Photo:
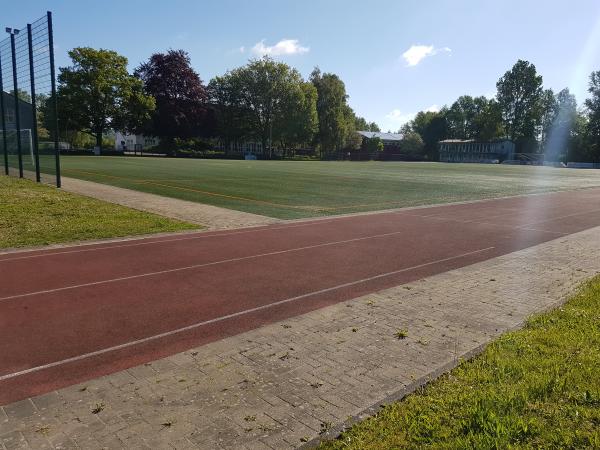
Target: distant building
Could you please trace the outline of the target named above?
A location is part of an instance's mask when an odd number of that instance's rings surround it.
[[[366,131],[358,131],[358,134],[368,139],[377,138],[381,139],[384,146],[384,152],[394,153],[395,151],[400,149],[402,138],[403,140],[403,134],[397,133],[389,133]]]
[[[439,142],[438,145],[440,162],[484,163],[499,163],[506,160],[513,160],[515,152],[515,144],[509,140],[502,140],[490,142],[483,142],[472,140],[447,139]]]
[[[151,136],[146,136],[139,134],[121,133],[123,132],[115,131],[115,150],[122,151],[137,151],[146,150],[151,148],[157,146],[159,142],[158,138]]]
[[[226,143],[218,139],[213,147],[217,150],[223,151],[229,155],[247,155],[262,156],[264,152],[265,154],[268,153],[268,146],[263,153],[263,147],[261,142],[251,141],[252,140],[230,142]],[[279,154],[278,150],[274,145],[273,150],[273,154]]]

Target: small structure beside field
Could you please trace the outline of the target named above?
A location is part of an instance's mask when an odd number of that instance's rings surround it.
[[[503,140],[488,142],[484,142],[472,140],[447,139],[438,142],[439,156],[439,162],[446,162],[477,163],[499,163],[506,160],[513,160],[515,153],[515,143],[509,140]]]

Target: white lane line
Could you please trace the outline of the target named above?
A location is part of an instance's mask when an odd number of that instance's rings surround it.
[[[63,291],[76,289],[84,287],[94,286],[135,279],[136,279],[201,268],[234,262],[244,261],[246,260],[295,252],[336,245],[392,236],[405,233],[405,230],[367,236],[306,246],[290,249],[240,257],[211,262],[152,272],[91,282],[73,285],[65,286],[58,288],[36,291],[8,296],[4,297],[0,297],[0,302],[20,298]]]
[[[271,308],[313,296],[329,292],[386,277],[409,271],[432,265],[450,261],[494,249],[494,246],[485,248],[409,267],[393,271],[319,290],[253,308],[248,309],[216,318],[200,322],[166,332],[106,348],[61,360],[12,373],[7,374],[0,376],[0,382],[9,379],[51,368],[86,359],[148,342],[192,330],[200,327]]]
[[[90,248],[79,248],[75,250],[53,251],[40,250],[45,253],[32,255],[18,256],[11,258],[0,259],[0,263],[18,260],[38,258],[50,256],[79,253],[90,252],[148,245],[201,239],[216,238],[224,236],[240,235],[245,234],[275,230],[284,230],[290,228],[306,227],[314,224],[314,222],[298,224],[277,227],[250,229],[234,232],[225,232],[220,234],[200,235],[169,239],[156,240],[148,242],[139,242]],[[327,223],[332,222],[335,220],[323,220],[318,223]],[[102,244],[82,244],[80,247],[98,245]],[[153,239],[151,237],[143,239]],[[4,255],[0,254],[0,258]]]

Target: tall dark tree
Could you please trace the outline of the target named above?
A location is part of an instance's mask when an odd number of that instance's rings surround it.
[[[210,110],[207,106],[208,96],[207,91],[198,73],[192,68],[189,55],[184,50],[170,50],[165,53],[155,53],[135,70],[135,75],[143,81],[145,92],[153,96],[156,101],[156,109],[146,128],[146,132],[159,137],[167,146],[171,146],[176,138],[185,139],[210,135],[212,131],[212,122]]]
[[[536,139],[536,129],[540,120],[540,101],[542,94],[542,77],[538,75],[535,66],[527,61],[519,60],[514,66],[501,77],[497,83],[497,100],[501,108],[504,124],[504,128],[508,138],[514,141],[520,142],[525,146]]]
[[[97,147],[101,147],[103,134],[111,128],[126,131],[134,131],[148,118],[155,105],[154,100],[151,96],[144,94],[141,81],[127,72],[127,59],[113,51],[86,47],[72,49],[69,53],[73,65],[59,69],[58,85],[59,127],[68,131],[82,131],[95,137]],[[46,114],[48,120],[53,120],[52,114]]]

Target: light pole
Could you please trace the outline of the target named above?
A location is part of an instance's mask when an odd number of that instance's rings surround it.
[[[10,35],[10,39],[12,60],[13,84],[13,93],[15,104],[15,119],[17,143],[17,148],[19,168],[19,177],[23,179],[23,164],[22,155],[20,121],[19,99],[18,90],[16,55],[15,42],[15,36],[19,34],[20,29],[13,29],[8,27],[4,30]]]

